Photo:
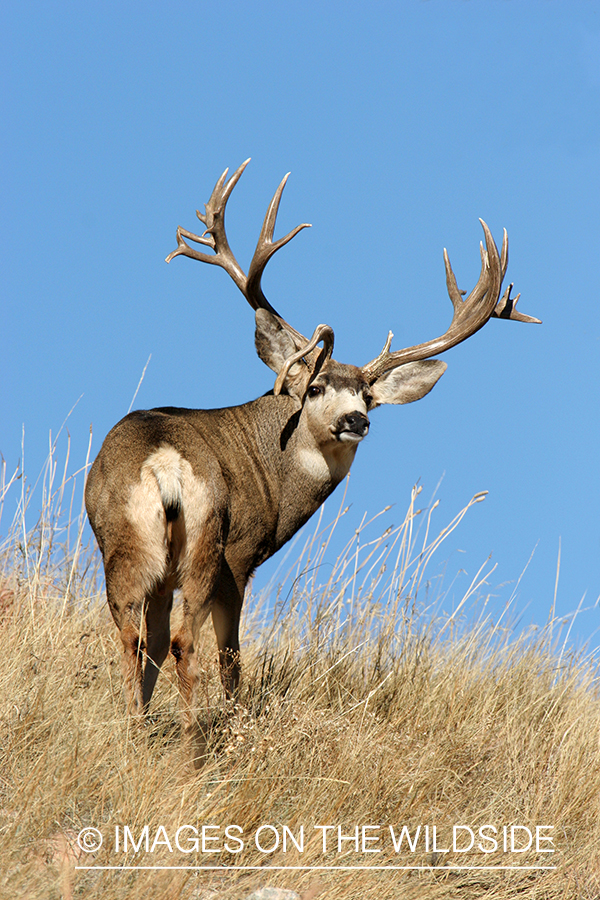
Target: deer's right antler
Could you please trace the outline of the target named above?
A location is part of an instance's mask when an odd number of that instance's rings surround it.
[[[285,320],[266,299],[261,286],[262,275],[270,258],[304,228],[311,227],[308,223],[301,224],[279,240],[273,241],[274,229],[281,198],[289,173],[282,179],[269,205],[247,276],[239,265],[228,243],[225,228],[225,211],[227,202],[250,159],[240,165],[227,182],[227,168],[218,180],[206,205],[204,214],[196,211],[198,218],[207,227],[201,236],[177,227],[177,249],[166,257],[167,263],[177,256],[182,255],[223,268],[228,273],[254,310],[265,309],[275,316],[293,341],[302,359],[305,355],[314,363],[312,356],[316,344],[306,338]],[[214,255],[193,249],[186,241],[187,239],[215,250]]]

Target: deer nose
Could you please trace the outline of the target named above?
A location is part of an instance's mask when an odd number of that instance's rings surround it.
[[[338,423],[338,431],[355,434],[363,438],[368,431],[370,423],[368,417],[360,412],[354,411],[341,417]]]

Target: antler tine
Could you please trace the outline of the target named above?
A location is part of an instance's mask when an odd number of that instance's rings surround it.
[[[298,351],[287,358],[278,374],[274,387],[274,395],[279,395],[291,367],[296,363],[303,359],[308,354],[313,352],[320,341],[323,341],[323,349],[320,353],[312,369],[311,380],[317,375],[325,361],[331,358],[334,345],[334,333],[330,326],[321,323],[314,331],[311,339],[302,347]]]
[[[227,167],[218,180],[215,186],[207,204],[205,204],[206,214],[196,211],[197,216],[207,227],[212,229],[218,227],[220,231],[226,239],[224,232],[224,213],[227,202],[233,190],[245,169],[250,161],[249,157],[237,169],[226,184],[225,183],[229,170]],[[218,219],[219,225],[215,224]]]
[[[248,273],[246,296],[248,301],[255,310],[260,308],[266,309],[276,316],[282,325],[292,338],[299,350],[307,344],[307,338],[291,326],[272,306],[266,298],[262,290],[261,281],[264,270],[269,260],[274,254],[278,250],[290,241],[304,228],[311,227],[310,223],[303,223],[297,226],[285,236],[273,242],[273,235],[282,194],[290,173],[287,173],[280,183],[268,207]]]
[[[529,322],[540,322],[535,318],[516,312],[513,307],[518,298],[510,298],[511,285],[499,300],[501,287],[508,263],[508,239],[505,231],[500,255],[487,224],[480,219],[485,238],[485,247],[480,243],[482,265],[480,275],[476,285],[466,299],[462,299],[462,293],[458,288],[448,255],[444,249],[447,289],[454,308],[452,322],[444,335],[431,341],[390,353],[390,335],[380,355],[362,368],[364,374],[371,383],[386,372],[405,363],[429,358],[435,354],[443,352],[461,342],[483,327],[490,317],[495,316]]]
[[[250,160],[246,159],[238,168],[225,185],[228,171],[227,167],[217,181],[208,201],[205,205],[206,213],[202,214],[197,209],[196,214],[201,222],[206,225],[206,231],[201,235],[197,235],[178,226],[176,234],[178,247],[166,259],[167,264],[175,257],[181,255],[224,268],[245,296],[247,279],[228,244],[224,221],[226,205],[230,195]],[[209,247],[215,251],[214,255],[195,250],[188,245],[184,238]]]
[[[501,271],[502,279],[504,279],[507,270],[508,262],[508,237],[506,227],[503,230],[503,238],[501,252],[500,256],[501,266]]]
[[[274,253],[286,244],[304,228],[311,227],[310,223],[302,223],[286,235],[274,242],[273,235],[282,194],[290,173],[287,173],[280,183],[268,207],[248,274],[248,300],[255,308],[265,308],[264,304],[268,302],[264,296],[260,284],[262,275],[267,263]]]
[[[492,317],[509,319],[523,322],[541,324],[539,319],[517,311],[515,307],[520,297],[520,293],[514,298],[510,297],[513,286],[511,282],[499,300],[492,314]],[[504,278],[507,269],[508,261],[508,238],[506,229],[504,229],[503,241],[501,253],[501,260],[502,278]]]

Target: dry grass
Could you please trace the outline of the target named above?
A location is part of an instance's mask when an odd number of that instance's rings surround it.
[[[243,650],[244,685],[241,705],[227,717],[222,708],[212,632],[205,630],[207,675],[202,697],[215,721],[211,759],[199,774],[191,772],[181,750],[174,671],[170,662],[159,680],[150,722],[141,727],[124,715],[119,664],[120,645],[102,596],[97,554],[81,547],[80,481],[64,477],[56,489],[52,456],[44,477],[42,519],[29,531],[24,525],[25,491],[0,555],[0,820],[1,896],[35,898],[244,898],[264,884],[306,892],[311,885],[325,898],[588,898],[600,897],[600,712],[595,665],[559,643],[553,622],[535,635],[514,637],[505,622],[491,622],[482,614],[470,625],[462,615],[476,603],[485,610],[485,572],[480,572],[453,611],[445,613],[438,584],[426,581],[430,555],[459,522],[466,510],[438,537],[430,539],[430,512],[417,516],[415,491],[403,525],[370,539],[378,523],[363,523],[323,582],[324,559],[331,530],[318,527],[303,547],[294,549],[297,560],[276,601],[249,597]],[[436,853],[424,846],[423,827],[438,827],[438,846],[450,847],[453,826],[552,825],[555,854],[494,852]],[[165,846],[181,825],[212,826],[213,848],[221,848],[226,825],[243,827],[244,852],[186,853]],[[304,825],[304,850],[259,852],[252,840],[261,825],[287,826],[297,839]],[[335,829],[325,854],[318,825],[340,825],[347,836],[358,826],[381,826],[375,854],[345,841],[339,853]],[[151,853],[114,850],[115,827],[127,825],[137,840],[146,824],[151,842],[162,839]],[[423,828],[418,846],[395,854],[388,826]],[[102,830],[105,843],[96,855],[81,852],[76,837],[88,825]],[[278,870],[282,866],[424,866],[423,870]],[[218,870],[140,869],[147,866],[255,866],[259,869]],[[451,867],[516,865],[557,867],[545,870],[456,869]],[[139,867],[120,871],[76,867],[126,865]],[[0,499],[18,487],[2,487]],[[263,830],[264,848],[274,839]]]

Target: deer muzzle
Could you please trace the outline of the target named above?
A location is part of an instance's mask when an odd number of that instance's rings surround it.
[[[370,423],[368,417],[361,412],[356,411],[345,414],[339,418],[333,431],[340,441],[357,442],[363,439],[368,432]]]

